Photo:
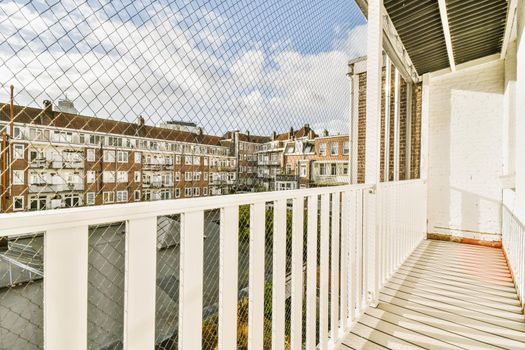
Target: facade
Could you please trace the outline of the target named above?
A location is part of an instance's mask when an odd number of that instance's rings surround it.
[[[248,132],[231,131],[222,136],[204,134],[202,129],[192,124],[193,132],[184,131],[175,122],[158,127],[146,125],[142,117],[133,123],[90,117],[53,110],[52,102],[46,102],[43,109],[14,105],[12,124],[9,104],[0,104],[0,122],[3,139],[0,161],[2,212],[53,209],[71,207],[210,196],[252,191],[281,190],[348,183],[348,136],[328,136],[318,137],[308,124],[296,131],[266,136],[252,135]]]

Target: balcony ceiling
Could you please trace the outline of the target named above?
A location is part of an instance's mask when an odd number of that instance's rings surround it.
[[[454,61],[456,65],[493,54],[500,53],[504,36],[507,11],[507,0],[446,0],[446,8]],[[419,75],[450,67],[445,37],[445,32],[440,12],[438,0],[384,0],[384,5]]]

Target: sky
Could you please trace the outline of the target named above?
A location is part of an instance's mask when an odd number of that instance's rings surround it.
[[[0,101],[8,102],[9,84],[15,85],[15,103],[40,107],[46,98],[55,101],[67,95],[82,114],[133,122],[141,114],[149,125],[169,120],[192,121],[203,127],[206,132],[219,135],[228,130],[249,130],[253,134],[269,134],[274,131],[281,132],[309,123],[318,133],[326,128],[332,133],[348,133],[350,90],[346,73],[348,59],[366,55],[366,21],[353,0],[225,0],[221,1],[149,0],[122,1],[96,0],[81,1],[63,0],[15,1],[0,1]]]

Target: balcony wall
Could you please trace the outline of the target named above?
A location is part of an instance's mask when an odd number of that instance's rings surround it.
[[[429,204],[428,217],[428,230],[430,234],[448,235],[464,238],[482,240],[500,240],[501,230],[502,152],[502,144],[504,108],[504,60],[497,59],[490,62],[438,76],[430,76],[428,88],[429,104],[428,127],[429,132],[428,177],[428,200]]]

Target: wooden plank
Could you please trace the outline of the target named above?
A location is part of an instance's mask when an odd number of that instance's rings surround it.
[[[339,220],[340,210],[340,193],[332,193],[331,236],[331,264],[330,268],[331,276],[331,291],[330,302],[331,310],[330,314],[331,318],[331,337],[333,342],[336,342],[339,337],[339,327],[340,325],[339,318],[339,266],[340,224]]]
[[[421,333],[417,333],[410,329],[402,327],[393,323],[388,322],[379,317],[372,316],[374,313],[367,310],[364,315],[360,318],[359,323],[365,324],[369,327],[395,337],[402,337],[402,339],[415,345],[425,348],[430,348],[434,350],[456,350],[460,349],[459,347],[425,335]]]
[[[302,350],[302,333],[303,299],[303,248],[304,226],[304,197],[300,196],[293,199],[292,234],[292,259],[291,304],[291,329],[290,334],[291,342],[290,346],[291,350]]]
[[[399,338],[383,332],[374,329],[361,323],[357,323],[352,329],[352,333],[369,340],[375,343],[385,347],[389,349],[396,350],[419,350],[424,348],[415,345],[405,341]]]
[[[321,236],[320,241],[320,299],[319,303],[320,307],[319,314],[319,350],[328,350],[328,311],[329,305],[328,301],[329,263],[329,209],[330,199],[328,194],[323,194],[321,197],[321,216],[320,220],[321,224],[320,231]]]
[[[341,343],[340,349],[368,350],[383,350],[388,349],[384,347],[374,343],[353,333],[348,333],[345,337]]]
[[[521,348],[521,343],[478,330],[467,326],[413,310],[409,307],[403,307],[392,304],[382,303],[378,305],[378,311],[385,311],[389,314],[385,314],[384,319],[403,325],[407,322],[413,322],[405,325],[414,330],[420,329],[428,334],[432,334],[450,343],[472,349],[487,349],[496,350],[502,347],[512,349],[516,349],[517,344]]]
[[[152,347],[155,342],[155,311],[156,289],[156,271],[157,217],[149,217],[151,218],[132,219],[128,221],[126,228],[126,274],[125,281],[126,285],[124,327],[124,349],[130,350],[134,349],[139,350]]]
[[[67,228],[49,230],[44,235],[44,293],[43,297],[44,337],[44,348],[61,350],[72,349],[87,349],[87,343],[88,257],[88,226],[79,226]]]
[[[273,272],[272,279],[273,283],[272,290],[272,349],[277,350],[284,350],[285,324],[285,293],[286,271],[286,220],[287,204],[286,200],[279,200],[274,202],[273,237]]]
[[[180,268],[179,305],[179,349],[199,349],[202,344],[202,314],[203,292],[203,246],[204,214],[203,210],[181,214]]]
[[[315,350],[317,346],[316,337],[317,309],[316,311],[317,303],[317,239],[318,227],[317,229],[318,213],[318,196],[308,196],[308,216],[307,239],[307,261],[306,304],[307,311],[306,320],[306,350]]]
[[[238,240],[239,210],[238,206],[232,206],[221,209],[220,226],[220,259],[219,282],[219,333],[218,346],[219,350],[232,350],[237,348],[237,314],[238,292]]]
[[[520,342],[525,342],[525,334],[524,332],[508,328],[501,325],[496,325],[477,319],[468,317],[462,314],[458,314],[449,311],[443,308],[439,308],[434,306],[430,306],[382,293],[380,295],[380,301],[386,304],[406,308],[418,312],[427,316],[428,317],[427,321],[444,320],[452,323],[470,328],[487,333],[491,336],[499,337],[498,336]],[[486,342],[496,344],[489,338]]]
[[[252,204],[250,210],[250,236],[249,259],[249,291],[248,332],[248,350],[258,350],[263,348],[264,310],[264,286],[265,232],[265,202]]]
[[[388,288],[384,288],[383,291],[384,294],[419,303],[420,304],[456,314],[459,314],[476,320],[480,320],[495,325],[499,325],[516,330],[521,332],[525,332],[525,323],[515,321],[499,317],[469,309],[466,309],[460,306],[448,304],[438,301],[392,289]]]
[[[456,290],[443,289],[441,284],[427,285],[401,279],[400,279],[395,276],[388,282],[398,286],[402,286],[410,289],[447,297],[454,298],[479,305],[513,313],[522,314],[522,309],[520,305],[510,305],[507,303],[505,298],[496,298],[492,300],[486,298],[482,295],[477,295],[473,296],[460,288]]]

